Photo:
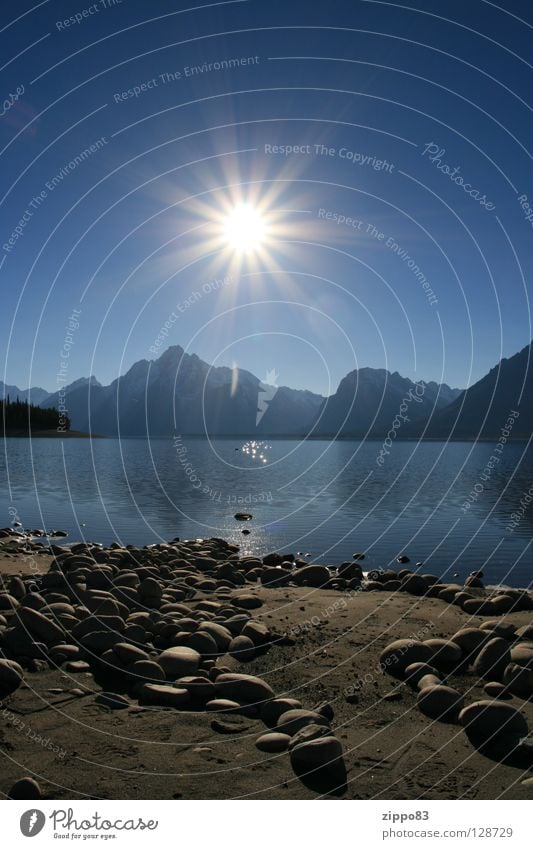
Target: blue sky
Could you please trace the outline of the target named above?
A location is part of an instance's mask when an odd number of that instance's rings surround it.
[[[532,340],[529,304],[533,232],[526,203],[533,205],[533,171],[530,151],[533,13],[528,2],[495,3],[415,0],[409,5],[351,0],[321,4],[253,0],[215,4],[123,1],[22,3],[5,2],[0,13],[3,108],[0,124],[2,178],[0,339],[5,382],[56,389],[58,365],[68,331],[72,333],[68,370],[72,380],[92,372],[105,384],[139,360],[176,343],[217,365],[236,363],[262,377],[275,368],[281,384],[329,393],[353,367],[384,367],[415,379],[437,379],[462,388],[478,379],[503,356],[510,356]],[[239,259],[218,236],[226,212],[242,200],[261,208],[269,226],[269,242],[255,255]],[[79,310],[79,328],[67,330],[73,310]]]

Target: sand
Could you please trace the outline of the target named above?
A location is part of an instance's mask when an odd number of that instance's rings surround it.
[[[487,617],[467,615],[462,609],[433,598],[420,598],[401,593],[367,592],[348,593],[305,587],[270,589],[246,585],[264,604],[253,616],[277,633],[288,633],[295,644],[276,646],[250,663],[241,663],[227,656],[218,661],[231,669],[260,676],[272,686],[277,695],[298,698],[307,709],[328,701],[335,711],[332,727],[343,747],[348,781],[332,795],[347,799],[531,799],[532,789],[520,783],[533,773],[533,766],[505,764],[476,750],[459,725],[429,720],[416,708],[416,692],[376,668],[382,648],[397,638],[451,637],[460,627],[481,624]],[[46,799],[102,799],[307,799],[320,797],[328,789],[299,780],[291,768],[288,753],[270,754],[258,751],[254,741],[267,730],[262,721],[245,717],[139,707],[135,700],[127,710],[113,711],[94,702],[100,689],[90,673],[67,674],[60,669],[27,673],[25,683],[0,706],[0,790],[5,797],[14,782],[25,775],[36,777]],[[451,679],[468,703],[487,696],[471,671]],[[1,556],[0,569],[3,574],[32,573],[28,561]],[[532,623],[533,612],[518,612],[503,617],[517,626]],[[533,730],[533,703],[514,697],[510,703],[524,711]],[[37,555],[38,571],[46,571],[50,557]],[[74,696],[72,689],[85,692]]]

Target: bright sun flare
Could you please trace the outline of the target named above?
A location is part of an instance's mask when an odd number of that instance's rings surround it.
[[[224,238],[229,247],[238,252],[249,254],[259,249],[265,241],[266,233],[266,226],[263,217],[259,211],[249,204],[242,203],[232,209],[225,220],[224,225]]]

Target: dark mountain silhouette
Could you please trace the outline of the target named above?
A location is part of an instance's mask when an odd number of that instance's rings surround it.
[[[407,420],[427,420],[434,409],[445,407],[460,394],[460,390],[451,388],[445,384],[440,385],[434,382],[416,384],[396,372],[392,373],[384,369],[361,368],[350,372],[340,383],[336,392],[324,401],[314,426],[314,434],[328,436],[381,436],[391,428],[394,419],[400,412],[404,417],[401,423],[399,436],[403,435]]]
[[[156,361],[141,360],[107,387],[96,383],[66,387],[66,404],[74,429],[108,435],[167,437],[175,433],[201,435],[205,433],[223,435],[255,433],[259,435],[291,435],[304,432],[315,418],[324,397],[310,392],[281,387],[268,387],[247,370],[211,366],[194,354],[187,354],[179,345],[168,348]],[[258,402],[268,396],[261,414],[258,418]],[[46,404],[58,402],[58,394],[46,398]]]
[[[49,395],[48,391],[39,387],[34,387],[30,389],[21,389],[14,385],[8,385],[0,381],[0,400],[6,399],[8,395],[11,400],[29,401],[33,404],[40,406]]]
[[[518,412],[519,416],[514,419],[511,432],[513,438],[529,438],[533,430],[533,368],[532,343],[511,357],[503,359],[483,378],[462,393],[446,408],[434,412],[429,421],[424,423],[424,427],[412,425],[406,429],[406,435],[420,436],[425,429],[424,437],[428,438],[441,439],[450,437],[455,439],[498,438],[513,412]]]

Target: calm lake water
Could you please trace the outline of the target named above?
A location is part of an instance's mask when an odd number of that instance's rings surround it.
[[[491,443],[396,443],[381,467],[376,461],[382,444],[375,442],[345,442],[272,440],[260,446],[233,439],[205,440],[71,440],[7,438],[0,460],[1,493],[0,526],[10,524],[9,508],[15,508],[24,527],[68,530],[70,540],[146,544],[170,539],[221,536],[240,544],[245,552],[256,553],[278,550],[308,553],[314,561],[334,565],[358,551],[366,551],[368,569],[386,565],[403,551],[414,561],[424,561],[428,569],[451,578],[456,572],[462,578],[475,568],[483,568],[488,581],[528,587],[532,584],[533,509],[528,505],[533,491],[533,450],[522,443],[507,444],[493,468],[487,467],[495,446]],[[254,518],[245,525],[233,519],[236,511],[249,510]],[[243,526],[252,532],[243,537]]]

